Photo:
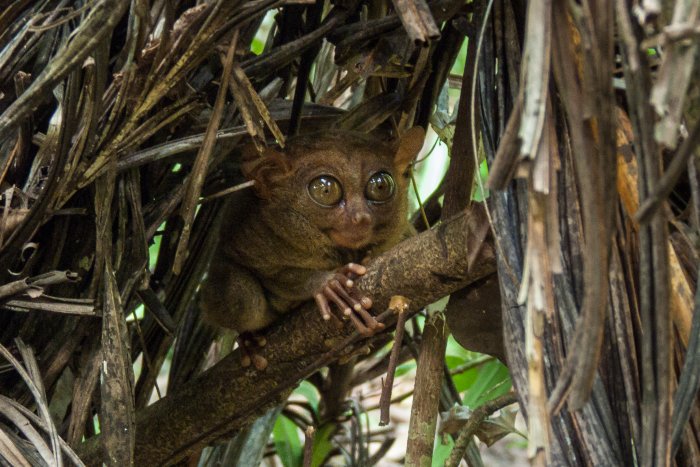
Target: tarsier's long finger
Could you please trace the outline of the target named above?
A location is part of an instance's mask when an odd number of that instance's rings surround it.
[[[359,264],[353,263],[349,263],[341,269],[342,273],[348,277],[352,278],[356,278],[365,274],[367,270],[366,267]]]
[[[346,288],[352,288],[354,285],[354,280],[346,275],[341,273],[336,273],[331,280],[336,280]]]
[[[367,328],[355,314],[351,314],[350,317],[352,323],[359,333],[363,335],[364,336],[370,336],[374,333],[372,329]]]
[[[367,327],[375,331],[379,330],[384,329],[385,325],[382,323],[376,320],[376,318],[368,313],[365,309],[361,308],[355,312],[361,316],[367,326]]]
[[[373,303],[371,299],[369,297],[363,296],[362,298],[361,296],[360,302],[363,308],[368,310],[372,308]]]
[[[341,295],[353,309],[358,310],[362,308],[369,309],[372,307],[372,300],[368,297],[360,295],[362,294],[358,290],[353,288],[354,282],[338,272],[335,276],[335,280],[342,286],[343,285],[346,287],[342,287],[344,295]],[[340,293],[340,291],[334,288],[336,292]],[[333,281],[332,279],[329,283],[330,285]]]
[[[352,304],[354,310],[358,312],[363,309],[368,310],[372,308],[372,300],[368,297],[360,295],[362,294],[356,289],[351,289],[349,292],[353,299]]]
[[[344,316],[350,316],[352,313],[352,309],[333,289],[329,284],[324,287],[324,295],[340,309]]]
[[[317,293],[314,297],[318,308],[321,313],[323,320],[327,321],[331,319],[331,317],[335,317],[331,312],[330,306],[327,299],[322,293]]]
[[[362,308],[361,302],[352,297],[343,286],[339,282],[335,280],[331,280],[328,285],[338,294],[340,298],[344,300],[346,304],[352,307],[353,309]]]

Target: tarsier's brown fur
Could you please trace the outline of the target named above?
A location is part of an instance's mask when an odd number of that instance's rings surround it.
[[[284,152],[268,148],[261,156],[250,150],[245,151],[242,169],[247,178],[256,181],[256,194],[247,202],[229,207],[223,223],[218,247],[201,294],[206,321],[241,332],[261,330],[301,303],[312,298],[331,304],[337,317],[350,312],[331,300],[327,288],[337,280],[353,299],[353,304],[362,303],[362,315],[352,311],[354,324],[374,329],[365,310],[372,302],[352,286],[352,279],[362,274],[364,267],[343,267],[349,263],[359,263],[392,247],[413,232],[407,218],[408,168],[422,146],[424,131],[417,127],[410,130],[397,142],[386,143],[367,135],[348,132],[329,132],[290,139]],[[330,207],[318,205],[309,195],[308,184],[320,175],[330,175],[342,184],[343,198],[337,205]],[[384,203],[372,202],[364,196],[368,178],[381,171],[391,174],[395,183],[394,195]]]

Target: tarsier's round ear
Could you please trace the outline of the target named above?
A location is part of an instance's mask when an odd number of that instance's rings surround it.
[[[399,139],[394,161],[395,166],[400,173],[404,173],[408,168],[408,167],[418,154],[422,148],[425,136],[425,131],[422,127],[416,126],[407,130]]]
[[[259,197],[268,199],[271,194],[271,189],[275,183],[286,175],[289,171],[291,167],[289,162],[285,154],[273,148],[267,147],[260,153],[253,143],[249,143],[242,148],[241,169],[243,175],[249,180],[255,181],[255,189]]]

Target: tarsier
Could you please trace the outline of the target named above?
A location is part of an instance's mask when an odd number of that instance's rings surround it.
[[[365,134],[341,131],[301,136],[289,140],[284,151],[268,148],[261,155],[250,146],[244,150],[242,168],[244,175],[255,182],[256,197],[249,202],[229,207],[225,214],[218,246],[201,293],[201,304],[205,321],[237,331],[243,337],[244,366],[252,361],[258,369],[263,369],[268,363],[250,348],[252,340],[244,337],[273,324],[281,315],[314,298],[324,319],[349,319],[361,334],[369,335],[384,327],[369,312],[373,301],[355,287],[354,281],[366,272],[364,264],[368,258],[384,252],[413,233],[407,217],[408,168],[423,145],[424,130],[415,126],[396,141],[388,143]],[[265,345],[260,338],[256,345]]]

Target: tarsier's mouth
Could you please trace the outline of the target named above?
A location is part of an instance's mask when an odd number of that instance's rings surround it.
[[[359,249],[369,244],[372,237],[372,230],[368,229],[364,232],[354,232],[342,230],[331,229],[328,234],[335,245],[344,248]]]

